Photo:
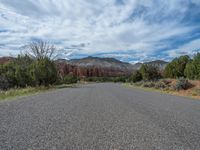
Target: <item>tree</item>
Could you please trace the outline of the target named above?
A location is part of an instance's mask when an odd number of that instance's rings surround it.
[[[32,84],[36,86],[40,86],[42,85],[47,86],[51,84],[53,84],[57,81],[58,77],[58,74],[57,69],[53,61],[52,61],[48,58],[42,58],[44,59],[40,59],[33,62],[30,67],[29,74],[32,80]]]
[[[0,90],[7,90],[10,86],[10,85],[6,77],[4,76],[0,76]]]
[[[130,80],[132,82],[137,82],[142,80],[142,74],[138,71],[136,71],[131,75]]]
[[[156,80],[160,78],[161,76],[159,71],[157,67],[149,65],[143,64],[140,69],[139,72],[141,73],[142,77],[142,79],[147,81],[150,80]]]
[[[164,76],[168,78],[175,78],[184,77],[184,71],[186,67],[186,66],[190,61],[190,60],[189,56],[185,55],[186,56],[181,56],[178,58],[176,58],[169,63],[166,67],[164,71]]]
[[[29,67],[33,60],[29,57],[27,55],[21,56],[20,55],[12,61],[6,64],[2,65],[0,70],[1,74],[0,75],[4,78],[1,78],[9,82],[10,87],[24,87],[28,85],[30,85],[30,79],[28,73],[28,71]]]
[[[31,79],[29,75],[29,66],[32,64],[33,60],[34,59],[32,59],[27,55],[19,55],[12,63],[15,69],[15,76],[18,88],[19,87],[24,87],[31,84]]]
[[[194,56],[193,60],[190,61],[186,66],[184,73],[187,78],[192,79],[200,79],[200,53],[198,53]]]
[[[58,51],[54,45],[49,43],[49,42],[44,41],[40,40],[36,41],[35,41],[24,47],[27,49],[28,49],[27,54],[32,58],[37,58],[35,59],[39,60],[43,59],[48,58],[52,60],[56,58],[59,54],[58,55]]]
[[[15,71],[16,71],[15,67],[12,62],[10,62],[4,65],[3,66],[3,70],[4,72],[0,75],[2,76],[7,80],[9,84],[9,88],[16,86],[17,86],[17,83],[15,75]]]

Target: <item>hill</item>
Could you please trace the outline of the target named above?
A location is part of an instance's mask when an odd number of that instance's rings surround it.
[[[132,64],[120,61],[114,58],[105,58],[93,57],[89,56],[89,57],[78,59],[73,59],[69,60],[63,59],[59,59],[55,61],[61,74],[61,75],[72,74],[76,76],[83,77],[90,77],[95,76],[99,77],[108,76],[119,76],[128,75],[132,73],[134,71],[140,69],[143,63],[140,63]],[[155,60],[157,61],[145,62],[144,64],[152,65],[157,67],[161,70],[163,70],[167,64],[167,62],[160,60]],[[0,64],[3,64],[8,62],[14,59],[13,57],[1,57],[0,60]]]
[[[13,60],[15,58],[11,57],[0,57],[0,64],[3,64],[8,63],[8,62]]]
[[[141,63],[137,63],[133,65],[133,69],[135,70],[139,70],[143,63],[144,64],[151,65],[157,67],[161,70],[165,70],[164,69],[168,63],[168,62],[161,60],[157,60],[148,62]]]
[[[77,76],[83,77],[98,76],[96,77],[109,76],[115,76],[126,75],[131,74],[133,70],[133,66],[132,65],[128,63],[122,62],[114,58],[107,58],[91,57],[92,56],[80,59],[65,60],[61,59],[60,59],[56,61],[60,69],[60,72],[63,74],[68,74],[70,73]]]

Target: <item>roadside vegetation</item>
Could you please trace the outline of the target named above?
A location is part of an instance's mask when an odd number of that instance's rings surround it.
[[[147,88],[155,89],[169,92],[184,93],[187,95],[195,96],[200,98],[200,53],[198,53],[192,58],[186,55],[175,59],[168,63],[164,70],[161,70],[155,66],[143,64],[139,70],[135,71],[130,75],[114,77],[91,77],[81,78],[77,77],[72,74],[62,75],[59,72],[58,66],[55,64],[55,60],[59,54],[57,50],[54,46],[47,42],[42,41],[38,41],[30,44],[25,47],[26,51],[24,54],[18,55],[18,57],[11,61],[5,64],[0,64],[0,99],[4,99],[7,97],[12,97],[16,95],[24,95],[28,93],[36,93],[34,92],[42,91],[56,87],[60,88],[77,83],[80,81],[87,82],[116,82],[127,83],[131,85]]]
[[[18,55],[18,57],[8,63],[0,65],[0,99],[4,99],[8,97],[12,97],[18,95],[24,95],[28,93],[34,93],[39,91],[43,91],[59,85],[70,84],[77,83],[78,79],[76,77],[70,76],[61,76],[58,71],[56,64],[55,65],[54,60],[58,54],[55,47],[47,42],[39,41],[32,43],[26,47],[28,51],[24,54]]]
[[[178,58],[176,58],[169,63],[165,68],[165,70],[161,71],[157,68],[153,66],[147,65],[142,65],[142,66],[139,71],[134,72],[131,76],[129,81],[130,85],[132,85],[144,88],[149,88],[158,90],[162,90],[162,91],[179,95],[187,96],[191,96],[196,98],[200,98],[200,53],[197,53],[192,59],[188,56],[181,56]]]
[[[33,94],[46,91],[52,88],[50,87],[28,87],[24,88],[15,88],[4,91],[0,91],[0,100],[3,100],[8,98],[12,98],[18,96],[22,96],[26,95]]]
[[[128,82],[129,78],[129,76],[119,76],[117,77],[88,77],[84,79],[84,81],[89,82],[98,82],[96,83],[101,82],[115,82],[115,83],[119,82],[123,83]]]

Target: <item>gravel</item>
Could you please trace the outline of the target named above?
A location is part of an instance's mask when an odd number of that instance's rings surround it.
[[[125,87],[119,84],[109,83],[101,83],[99,84],[93,84],[83,85],[76,88],[60,89],[26,97],[19,98],[15,100],[9,100],[0,102],[0,149],[3,150],[81,150],[160,150],[200,150],[200,101],[191,99],[163,94],[156,92],[149,92],[138,89]]]

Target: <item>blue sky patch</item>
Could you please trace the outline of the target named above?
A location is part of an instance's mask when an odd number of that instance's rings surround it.
[[[16,55],[21,52],[20,47],[36,40],[41,39],[52,42],[59,50],[63,50],[63,58],[69,59],[76,58],[80,58],[89,56],[104,57],[113,57],[123,61],[134,63],[140,61],[147,61],[161,59],[168,61],[183,54],[193,55],[200,50],[200,0],[122,0],[96,0],[92,1],[84,0],[35,0],[0,0],[0,56],[6,56],[11,54]]]

